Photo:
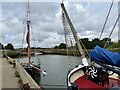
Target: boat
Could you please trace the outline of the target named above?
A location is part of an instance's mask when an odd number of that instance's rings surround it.
[[[44,53],[40,52],[35,52],[34,55],[42,55]]]
[[[85,55],[84,51],[80,42],[78,38],[77,33],[73,25],[65,7],[63,2],[61,3],[62,13],[62,19],[63,23],[64,31],[65,36],[68,35],[67,31],[70,30],[76,42],[80,56],[82,63],[69,70],[67,76],[67,86],[68,90],[81,90],[83,89],[88,90],[86,89],[94,90],[92,89],[98,90],[109,89],[120,88],[120,78],[119,80],[118,75],[120,75],[120,53],[114,53],[105,49],[102,48],[98,46],[95,47],[93,51],[92,51],[90,55],[91,61],[89,62]],[[65,37],[65,40],[67,46],[67,37]]]
[[[27,30],[26,41],[28,45],[26,51],[28,56],[28,60],[27,61],[29,62],[23,62],[25,63],[21,62],[23,63],[21,64],[24,68],[31,76],[33,79],[40,79],[41,73],[44,75],[46,75],[46,71],[41,70],[40,63],[37,64],[37,65],[32,61],[31,60],[31,56],[30,43],[30,13],[29,4],[29,0],[27,4],[28,5],[27,10],[27,22],[26,20],[27,24],[26,27],[27,25]]]

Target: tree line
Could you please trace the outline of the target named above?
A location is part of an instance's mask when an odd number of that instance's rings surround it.
[[[0,45],[0,49],[5,49],[14,50],[14,46],[10,43],[8,43],[5,47],[1,42]]]
[[[107,40],[108,42],[109,43],[107,47],[112,48],[120,48],[120,40],[119,38],[118,42],[112,42],[110,38],[104,38],[101,40],[100,40],[97,38],[95,38],[90,41],[89,38],[83,38],[79,40],[80,42],[81,40],[86,49],[92,49],[97,45],[101,46],[99,47],[104,47],[104,46]],[[14,46],[10,43],[8,43],[5,47],[1,42],[0,45],[0,49],[7,49],[14,50]],[[57,45],[52,48],[56,49],[66,49],[66,44],[62,43],[60,43],[57,47]],[[73,46],[75,47],[78,45]]]
[[[100,40],[97,38],[92,39],[91,41],[87,38],[83,38],[78,41],[82,42],[86,49],[92,49],[97,45],[101,46],[99,47],[104,47],[105,43],[106,45],[106,40],[108,43],[107,47],[110,48],[116,48],[120,47],[120,40],[117,42],[112,42],[110,38],[104,38],[101,40]],[[59,49],[57,48],[62,49],[66,49],[66,44],[62,43],[59,45],[54,47],[54,49]],[[73,46],[75,47],[78,45]]]

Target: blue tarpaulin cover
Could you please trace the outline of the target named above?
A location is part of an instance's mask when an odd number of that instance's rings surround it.
[[[102,48],[98,46],[96,46],[92,52],[90,54],[91,58],[98,61],[102,61],[109,64],[113,65],[118,66],[120,67],[120,53],[116,53]]]

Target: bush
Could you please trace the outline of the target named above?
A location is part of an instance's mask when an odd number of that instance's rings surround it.
[[[17,57],[19,56],[19,52],[18,54],[14,49],[14,51],[10,50],[7,50],[6,53],[8,56],[12,58]]]

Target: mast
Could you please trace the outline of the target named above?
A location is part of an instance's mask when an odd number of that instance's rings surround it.
[[[77,32],[76,32],[74,27],[69,17],[67,12],[63,3],[61,4],[62,12],[63,16],[66,16],[62,19],[65,19],[66,18],[68,23],[70,27],[75,40],[77,44],[78,49],[82,59],[85,58],[85,55],[81,45],[77,36]]]
[[[30,11],[29,6],[29,2],[28,0],[27,7],[28,5],[27,10],[27,30],[28,30],[26,39],[28,46],[27,45],[28,58],[28,62],[30,63],[31,52],[30,51]]]

